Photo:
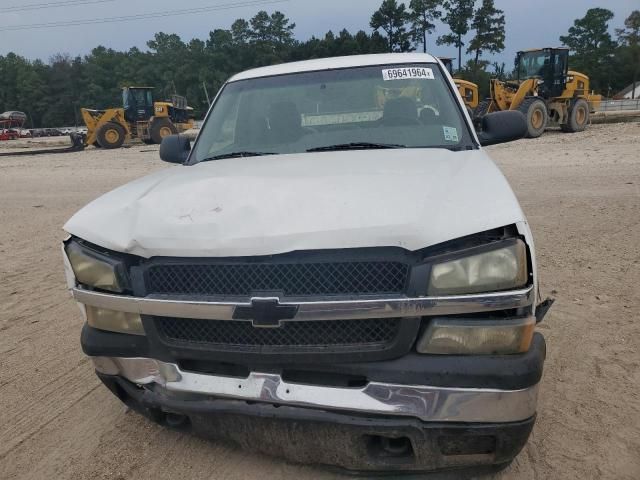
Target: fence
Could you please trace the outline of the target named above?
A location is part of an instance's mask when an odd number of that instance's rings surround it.
[[[600,107],[597,111],[604,112],[627,111],[640,110],[640,98],[635,99],[609,100],[602,100]]]

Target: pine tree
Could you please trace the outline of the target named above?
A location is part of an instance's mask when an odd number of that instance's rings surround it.
[[[381,29],[386,33],[387,37],[389,52],[402,52],[412,50],[410,42],[410,33],[407,32],[406,27],[409,17],[404,3],[398,4],[396,0],[383,0],[381,7],[371,17],[370,25],[375,31]]]
[[[616,45],[609,32],[609,23],[615,15],[610,10],[599,8],[593,8],[588,10],[583,18],[574,20],[574,24],[569,30],[568,35],[560,37],[560,41],[572,50],[571,68],[586,74],[590,77],[592,88],[599,90],[607,90],[609,86],[612,72],[611,61],[616,49]]]
[[[437,41],[437,45],[454,45],[458,50],[458,70],[462,70],[462,48],[465,44],[464,37],[469,31],[471,21],[473,17],[474,11],[475,0],[446,0],[443,5],[446,12],[443,22],[449,26],[451,33],[439,37]]]
[[[432,22],[441,18],[442,13],[439,9],[441,2],[440,0],[411,0],[409,7],[410,9],[409,16],[412,26],[412,30],[414,41],[422,43],[424,52],[427,53],[427,36],[434,32],[436,25]]]
[[[234,44],[245,44],[249,43],[252,34],[250,25],[246,20],[242,19],[238,19],[231,25],[231,31]]]
[[[475,12],[471,27],[475,31],[475,35],[469,44],[467,53],[474,53],[474,68],[477,69],[479,60],[484,52],[499,53],[505,49],[505,18],[503,10],[495,9],[494,0],[482,0],[482,4]]]

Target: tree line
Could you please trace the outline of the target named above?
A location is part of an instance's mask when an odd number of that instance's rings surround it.
[[[440,20],[448,27],[449,33],[437,37],[436,44],[441,45],[448,45],[456,47],[458,51],[458,70],[462,70],[462,49],[467,46],[466,53],[473,55],[472,66],[477,69],[480,65],[480,59],[484,53],[499,53],[505,49],[505,19],[504,12],[496,8],[493,0],[445,0],[411,0],[408,6],[395,0],[384,0],[379,10],[372,15],[370,26],[376,31],[381,30],[385,33],[390,52],[401,52],[414,50],[417,46],[421,46],[423,51],[427,52],[428,36],[436,30],[435,20]],[[466,35],[473,31],[473,36],[467,45]]]
[[[493,0],[412,0],[407,4],[393,0],[384,0],[370,20],[371,32],[359,31],[354,34],[345,29],[337,33],[330,31],[320,38],[313,37],[303,41],[294,39],[295,24],[282,13],[261,11],[249,20],[238,19],[227,29],[212,30],[207,39],[195,39],[185,42],[178,35],[159,32],[147,44],[147,51],[135,48],[120,52],[100,45],[84,56],[55,55],[46,63],[40,60],[32,61],[13,53],[0,57],[0,111],[19,110],[28,113],[28,127],[72,125],[80,123],[79,108],[112,108],[121,104],[120,87],[128,85],[155,86],[157,99],[164,99],[174,93],[185,95],[199,118],[208,108],[207,93],[213,94],[229,76],[245,69],[296,60],[347,55],[428,50],[438,21],[448,30],[434,39],[436,44],[454,46],[458,51],[458,75],[479,84],[484,95],[491,75],[509,77],[506,65],[490,64],[484,56],[504,51],[505,45],[505,13],[495,8]],[[624,28],[617,31],[615,40],[608,32],[613,13],[605,9],[590,9],[560,40],[572,49],[571,67],[591,76],[593,87],[605,94],[614,93],[638,78],[640,59],[640,12],[635,11],[626,19]],[[463,54],[470,55],[463,63]]]
[[[488,95],[489,80],[492,76],[504,79],[514,78],[515,72],[503,64],[491,63],[483,57],[487,54],[501,53],[505,48],[505,16],[503,11],[496,8],[493,0],[412,0],[407,4],[391,0],[384,0],[381,7],[372,17],[370,24],[375,31],[381,31],[385,34],[389,51],[395,52],[409,51],[420,48],[427,52],[428,38],[435,32],[438,19],[449,31],[435,38],[436,45],[450,45],[457,49],[458,77],[478,83],[482,96]],[[610,32],[610,24],[615,14],[606,8],[592,8],[587,11],[584,17],[576,19],[566,35],[559,36],[560,42],[571,49],[570,69],[590,75],[591,88],[609,97],[626,87],[640,81],[640,10],[635,10],[624,20],[624,28],[615,30],[615,37]],[[531,49],[555,46],[556,40],[550,39],[547,45],[530,45]],[[471,57],[463,64],[463,52]]]
[[[615,38],[609,33],[609,25],[615,16],[610,10],[602,8],[593,8],[588,10],[585,16],[574,21],[574,25],[570,28],[567,35],[560,37],[560,41],[571,49],[570,67],[574,70],[582,72],[590,76],[592,88],[605,96],[610,97],[631,84],[635,85],[640,79],[640,10],[633,11],[624,21],[624,28],[615,29]]]

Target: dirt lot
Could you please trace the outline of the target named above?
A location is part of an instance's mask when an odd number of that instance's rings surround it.
[[[339,477],[323,470],[291,465],[159,428],[126,409],[99,383],[79,346],[80,314],[65,290],[60,251],[61,225],[79,208],[105,191],[164,166],[158,159],[157,147],[137,146],[117,151],[93,151],[53,156],[0,158],[0,316],[0,478],[147,479],[326,479]],[[549,352],[539,405],[539,419],[527,447],[500,479],[590,478],[640,479],[640,124],[596,125],[587,132],[573,135],[550,132],[540,139],[493,147],[491,152],[509,179],[531,223],[536,239],[543,295],[556,296],[557,302],[540,329],[547,338]]]

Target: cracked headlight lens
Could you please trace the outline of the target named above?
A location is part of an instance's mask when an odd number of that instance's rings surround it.
[[[432,268],[428,291],[429,296],[468,294],[497,291],[521,287],[526,285],[528,276],[526,247],[523,241],[517,239],[513,244],[484,252],[435,264]]]

